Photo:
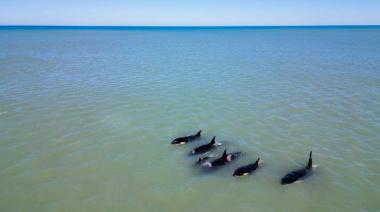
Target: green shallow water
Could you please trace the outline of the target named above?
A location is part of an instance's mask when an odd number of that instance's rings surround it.
[[[380,30],[376,28],[348,28],[318,29],[202,29],[182,30],[178,29],[130,30],[43,30],[0,30],[0,211],[375,211],[379,211],[380,178]],[[238,161],[212,173],[204,173],[192,166],[195,158],[186,156],[191,149],[210,140],[214,135],[225,145],[213,153],[220,154],[225,146],[230,151],[243,151],[243,155]],[[314,162],[320,166],[302,183],[289,186],[280,185],[280,179],[285,173],[306,164],[309,150],[313,150]],[[254,161],[260,156],[266,162],[253,176],[237,179],[232,177],[233,170],[241,165]],[[174,137],[195,132],[200,129],[204,132],[201,140],[182,146],[174,146],[169,143]]]

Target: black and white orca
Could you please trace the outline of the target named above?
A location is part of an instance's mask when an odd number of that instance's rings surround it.
[[[212,155],[210,155],[203,157],[199,157],[197,161],[196,160],[195,165],[200,165],[207,161],[211,158],[215,156]]]
[[[208,161],[202,164],[203,166],[211,168],[212,167],[216,167],[224,165],[236,159],[240,156],[241,152],[229,153],[227,154],[226,150],[225,150],[220,158],[218,158],[210,162]]]
[[[242,166],[235,170],[233,176],[245,176],[250,174],[256,170],[259,166],[259,163],[260,165],[262,161],[258,158],[255,163],[247,164],[249,165]]]
[[[193,140],[200,138],[201,134],[201,130],[199,130],[196,134],[182,137],[175,138],[171,143],[172,144],[185,144]]]
[[[210,143],[203,145],[200,146],[191,151],[190,154],[194,155],[199,154],[205,153],[208,152],[213,149],[217,147],[218,146],[222,145],[222,144],[215,141],[215,136],[214,136],[211,141]]]
[[[312,150],[309,155],[309,160],[305,168],[293,171],[285,175],[281,180],[281,184],[289,184],[294,183],[305,177],[311,172],[313,167],[312,160]],[[315,165],[314,167],[316,167]]]

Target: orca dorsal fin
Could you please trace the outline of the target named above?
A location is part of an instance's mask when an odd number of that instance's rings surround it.
[[[226,148],[223,153],[222,158],[223,160],[227,160],[227,155],[228,157],[226,150]]]
[[[199,130],[196,135],[196,136],[200,136],[201,135],[201,131],[203,130]]]
[[[312,167],[312,151],[310,151],[309,156],[309,160],[306,168],[309,169],[313,168]]]
[[[260,160],[260,156],[256,161],[255,164],[258,164]]]
[[[215,144],[215,140],[216,136],[214,136],[211,141],[210,144],[211,145]]]

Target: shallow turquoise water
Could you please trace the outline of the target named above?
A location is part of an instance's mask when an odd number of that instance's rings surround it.
[[[5,29],[0,30],[0,211],[256,211],[379,211],[380,189],[380,28],[331,27],[327,28],[308,28],[168,29],[164,28],[148,29]],[[191,166],[195,159],[186,155],[193,147],[207,142],[214,134],[231,151],[239,150],[245,153],[241,159],[216,172],[206,174]],[[314,162],[320,165],[304,183],[281,187],[279,180],[286,172],[304,165],[310,150],[314,152]],[[252,176],[236,179],[231,176],[235,167],[255,160],[259,156],[265,160],[263,167]],[[173,146],[168,143],[173,137],[194,132],[201,129],[205,132],[201,140],[185,146]],[[220,148],[213,154],[219,154],[224,148]]]

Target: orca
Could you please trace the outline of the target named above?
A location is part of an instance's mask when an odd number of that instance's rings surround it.
[[[298,181],[302,178],[306,177],[311,171],[313,167],[312,160],[312,151],[310,151],[309,158],[309,160],[305,168],[304,168],[297,170],[293,171],[285,175],[281,180],[281,184],[286,185],[284,184],[289,184],[294,183]]]
[[[255,163],[253,163],[243,166],[240,167],[235,170],[233,176],[245,176],[250,174],[256,170],[259,166],[259,165],[262,161],[258,158]]]
[[[199,154],[205,153],[217,147],[218,146],[222,145],[222,144],[215,141],[215,136],[214,136],[211,141],[210,143],[203,145],[199,146],[190,152],[190,154],[194,155]]]
[[[204,157],[202,158],[203,157],[199,157],[197,161],[196,160],[195,165],[200,165],[207,161],[211,158],[215,156],[209,155]]]
[[[196,134],[188,136],[180,137],[174,139],[171,143],[172,144],[185,144],[193,140],[200,138],[201,134],[201,130],[199,130]]]
[[[221,157],[216,159],[211,162],[208,161],[202,164],[203,166],[211,168],[214,167],[216,167],[224,165],[236,159],[240,156],[241,152],[236,152],[227,154],[226,150],[226,148]]]

